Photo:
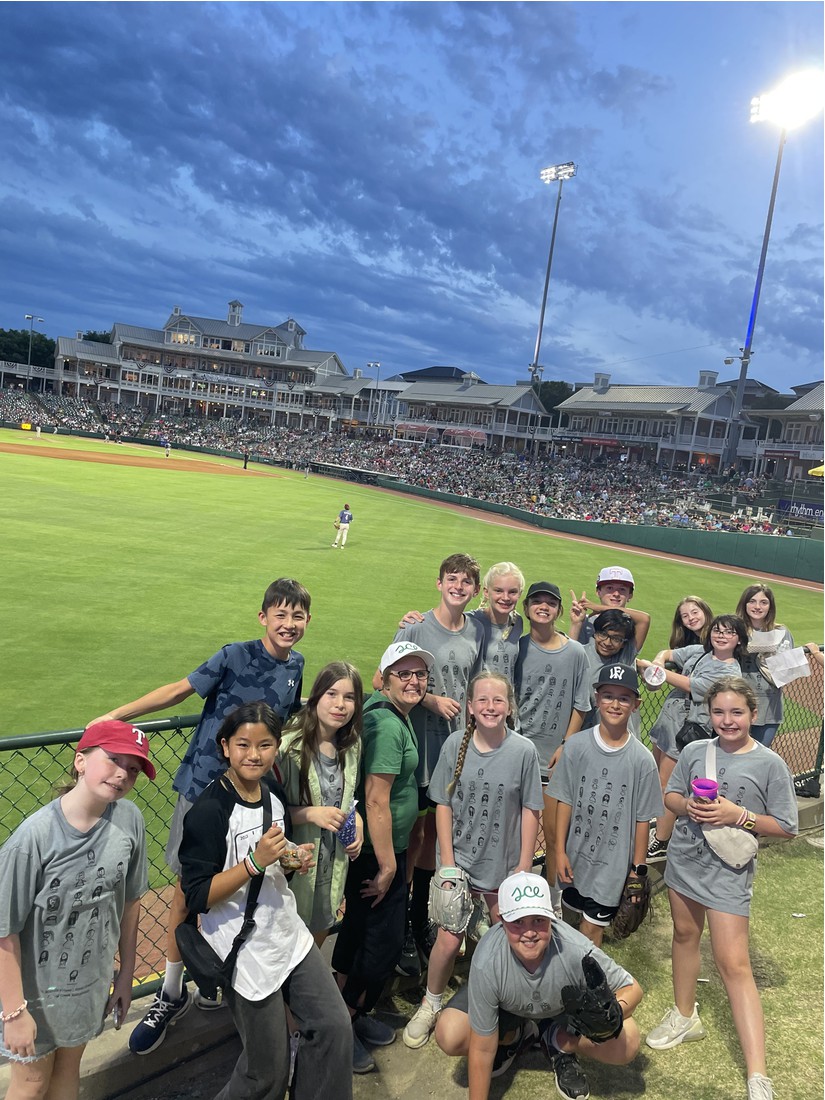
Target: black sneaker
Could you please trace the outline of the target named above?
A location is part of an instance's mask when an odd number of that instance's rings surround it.
[[[588,1081],[575,1054],[561,1052],[555,1055],[552,1062],[557,1091],[566,1100],[589,1100],[590,1095]]]
[[[192,1005],[192,999],[185,985],[180,1000],[169,1000],[162,990],[157,993],[151,1007],[142,1020],[133,1030],[129,1038],[129,1050],[138,1055],[146,1055],[153,1051],[164,1041],[167,1028],[183,1017]]]
[[[512,1042],[508,1044],[499,1044],[495,1055],[491,1077],[495,1078],[501,1076],[509,1069],[517,1055],[524,1049],[530,1046],[538,1038],[538,1028],[534,1021],[528,1019],[520,1028],[518,1033]]]
[[[658,862],[666,859],[669,840],[662,840],[658,836],[654,837],[649,846],[647,856],[647,863]]]
[[[421,965],[417,946],[410,924],[407,924],[407,931],[400,957],[395,969],[398,974],[411,977],[418,977],[421,973]]]

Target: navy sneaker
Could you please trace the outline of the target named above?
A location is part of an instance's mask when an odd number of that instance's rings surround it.
[[[365,1074],[370,1072],[375,1069],[376,1064],[370,1052],[363,1046],[353,1029],[353,1073],[358,1074]]]
[[[371,1015],[359,1014],[353,1018],[352,1025],[355,1033],[360,1041],[371,1046],[387,1046],[396,1041],[396,1033],[394,1029]]]
[[[183,1017],[192,1005],[192,999],[185,985],[180,1000],[172,1000],[166,997],[162,990],[157,993],[151,1007],[142,1020],[134,1029],[129,1038],[129,1050],[138,1055],[146,1055],[156,1049],[165,1039],[167,1028]]]

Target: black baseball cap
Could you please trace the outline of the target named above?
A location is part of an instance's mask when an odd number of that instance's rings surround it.
[[[594,685],[595,690],[602,686],[619,686],[629,689],[638,696],[640,695],[638,677],[634,668],[623,664],[603,664]]]
[[[561,593],[557,585],[549,582],[542,581],[531,584],[524,598],[525,603],[535,596],[542,594],[548,594],[554,596],[561,605],[562,601]]]

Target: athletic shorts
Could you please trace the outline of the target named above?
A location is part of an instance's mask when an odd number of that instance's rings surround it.
[[[463,1013],[469,1015],[469,992],[468,983],[464,982],[455,994],[443,1007],[450,1009],[454,1009]],[[518,1016],[500,1008],[499,1013],[499,1035],[500,1039],[518,1027],[522,1020],[526,1018]],[[545,1030],[556,1022],[554,1018],[544,1018],[535,1020],[541,1034]]]
[[[193,804],[179,794],[170,824],[170,831],[165,853],[165,858],[168,866],[179,879],[181,877],[182,869],[179,859],[179,850],[182,839],[183,827],[183,820]]]
[[[619,906],[606,906],[588,897],[582,895],[573,887],[565,887],[562,891],[562,901],[567,908],[584,916],[591,924],[602,927],[610,926]]]

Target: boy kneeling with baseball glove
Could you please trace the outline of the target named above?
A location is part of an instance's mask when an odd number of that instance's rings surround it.
[[[569,1100],[587,1100],[590,1088],[577,1056],[615,1065],[628,1064],[639,1049],[639,1030],[632,1016],[643,995],[641,988],[631,975],[574,929],[554,920],[549,886],[544,878],[522,871],[505,879],[498,892],[501,921],[482,937],[474,954],[467,985],[462,987],[442,1012],[435,1030],[437,1044],[449,1055],[468,1057],[469,1100],[487,1100],[494,1067],[508,1066],[521,1050],[538,1042],[553,1068],[558,1093]]]

